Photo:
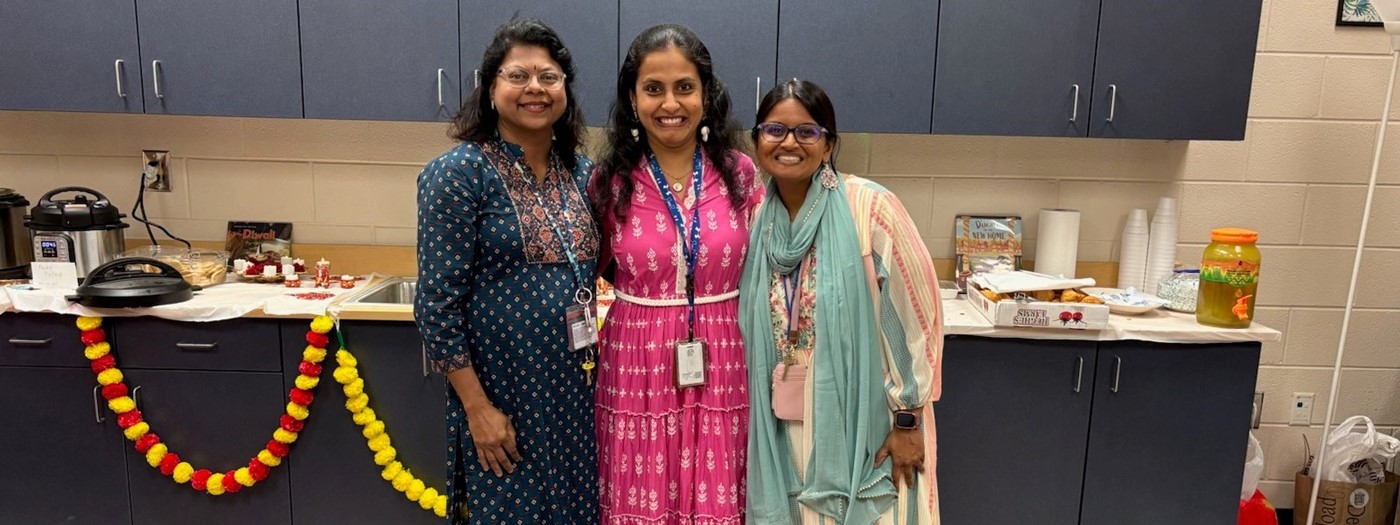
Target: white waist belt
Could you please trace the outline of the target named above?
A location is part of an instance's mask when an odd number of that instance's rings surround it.
[[[687,299],[683,298],[677,299],[655,299],[635,297],[614,289],[614,295],[620,300],[637,305],[654,307],[686,306],[689,304]],[[732,299],[737,298],[739,294],[737,289],[722,294],[709,296],[699,296],[695,297],[695,304],[699,305],[716,303]]]

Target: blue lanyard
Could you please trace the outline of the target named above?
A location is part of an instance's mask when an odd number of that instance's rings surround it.
[[[700,209],[702,185],[702,156],[700,147],[697,143],[693,159],[692,177],[694,205],[689,229],[686,228],[679,205],[666,183],[660,165],[653,153],[649,149],[646,154],[652,176],[662,197],[666,204],[678,232],[689,239],[689,243],[682,242],[681,247],[686,263],[686,289],[688,309],[687,313],[689,341],[694,341],[695,302],[694,278],[700,244]]]
[[[591,293],[588,300],[584,300],[584,291],[586,283],[583,277],[582,269],[574,249],[571,236],[565,236],[565,231],[573,232],[573,226],[568,204],[568,191],[560,169],[561,175],[556,185],[560,195],[561,214],[565,224],[563,230],[550,213],[545,213],[546,218],[562,244],[564,252],[574,275],[576,287],[575,300],[581,304],[585,304],[591,300]],[[538,205],[542,210],[545,206],[539,183],[534,179],[533,174],[526,171],[519,160],[512,155],[511,159],[517,174],[529,181]],[[554,166],[556,159],[551,155],[550,167]],[[503,144],[503,150],[510,152],[509,147]]]
[[[800,261],[795,270],[789,276],[782,276],[785,292],[785,299],[788,318],[788,331],[787,336],[790,342],[795,342],[796,334],[798,326],[799,316],[798,306],[800,302],[801,290],[800,292],[802,267]]]

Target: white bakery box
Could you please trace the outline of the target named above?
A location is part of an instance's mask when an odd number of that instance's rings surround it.
[[[1050,302],[1030,300],[1028,293],[1025,299],[1014,299],[993,301],[981,293],[987,283],[979,283],[976,278],[969,280],[966,300],[995,326],[1079,330],[1101,330],[1107,328],[1110,314],[1109,306],[1103,304]],[[1078,288],[1082,286],[1093,286],[1092,280],[1085,284],[1080,280],[1072,285],[1049,289]]]

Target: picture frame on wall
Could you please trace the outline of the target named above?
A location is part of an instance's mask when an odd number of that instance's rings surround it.
[[[1370,0],[1338,0],[1338,6],[1336,20],[1336,26],[1383,26],[1382,19]]]

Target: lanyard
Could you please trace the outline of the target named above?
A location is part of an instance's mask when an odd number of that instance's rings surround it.
[[[588,304],[592,299],[592,292],[586,288],[586,282],[572,242],[572,236],[566,236],[564,231],[573,232],[573,226],[568,203],[568,194],[561,168],[556,186],[560,195],[561,217],[566,222],[563,229],[550,213],[545,212],[545,217],[561,242],[565,254],[575,279],[576,286],[575,301],[579,304]],[[512,162],[517,174],[531,183],[531,188],[538,205],[541,209],[545,208],[544,200],[542,196],[539,181],[535,180],[532,173],[528,173],[522,165],[519,159],[512,156]],[[551,155],[551,168],[557,159]],[[503,149],[509,153],[508,146],[503,144]]]
[[[787,336],[790,343],[795,343],[797,338],[799,315],[799,308],[801,292],[800,288],[801,284],[802,267],[800,261],[797,267],[789,276],[782,276],[784,286],[786,307],[788,316],[788,321]]]
[[[657,159],[649,149],[646,154],[651,174],[676,226],[683,239],[688,238],[689,242],[682,242],[681,247],[686,263],[686,289],[688,309],[687,315],[688,323],[688,340],[694,341],[695,302],[694,277],[700,243],[700,209],[702,185],[702,157],[700,147],[697,143],[693,159],[692,177],[694,205],[689,229],[687,229],[678,203],[667,185]]]

